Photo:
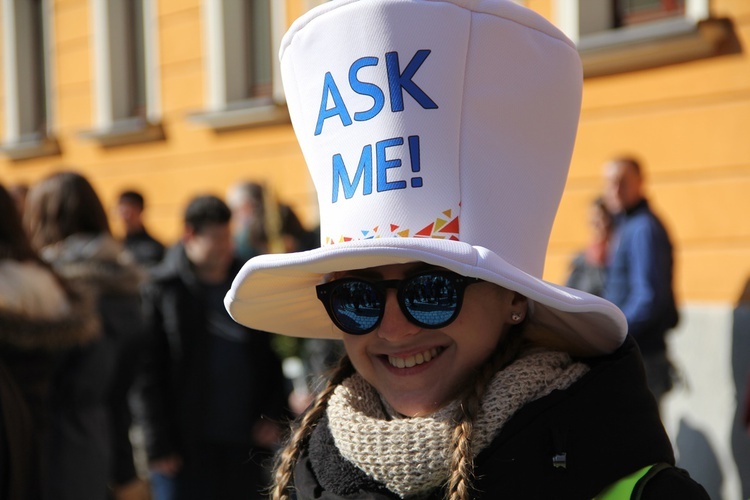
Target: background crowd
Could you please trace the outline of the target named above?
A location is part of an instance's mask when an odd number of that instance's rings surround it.
[[[295,414],[288,407],[302,408],[308,400],[289,398],[293,385],[282,373],[281,356],[299,352],[302,346],[273,347],[270,334],[252,331],[235,323],[224,310],[223,298],[241,264],[250,256],[273,251],[307,249],[316,235],[305,230],[290,207],[275,202],[259,184],[242,182],[227,194],[232,207],[216,195],[195,196],[185,207],[182,237],[166,246],[150,234],[142,221],[146,202],[139,192],[125,189],[118,198],[116,213],[126,230],[122,240],[113,235],[105,207],[87,178],[73,170],[51,174],[28,188],[0,185],[0,472],[1,499],[44,500],[261,498],[268,481],[269,460],[281,437],[282,425]]]

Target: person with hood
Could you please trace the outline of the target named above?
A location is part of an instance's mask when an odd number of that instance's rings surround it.
[[[231,316],[243,325],[284,335],[342,339],[346,354],[310,408],[299,418],[278,458],[271,494],[273,499],[626,499],[638,489],[642,499],[706,499],[706,491],[679,468],[643,374],[641,359],[621,311],[605,299],[541,280],[550,229],[565,185],[581,105],[582,69],[575,45],[540,15],[507,0],[339,0],[317,7],[295,22],[282,41],[280,51],[282,78],[293,126],[317,190],[321,224],[321,248],[299,253],[255,256],[238,273],[224,301]]]
[[[104,208],[93,187],[83,175],[72,171],[52,173],[31,187],[23,220],[32,246],[54,271],[76,289],[93,297],[101,329],[99,339],[68,354],[56,375],[50,398],[52,416],[50,441],[45,454],[49,479],[45,498],[80,500],[106,499],[113,493],[121,497],[136,498],[145,491],[145,484],[137,477],[129,434],[131,423],[129,395],[135,376],[136,366],[145,338],[139,288],[145,277],[142,269],[112,236]]]

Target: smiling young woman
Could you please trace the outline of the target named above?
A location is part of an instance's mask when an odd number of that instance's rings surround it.
[[[642,498],[707,498],[704,490],[675,465],[672,449],[644,380],[641,358],[620,309],[600,298],[541,280],[549,234],[565,182],[580,111],[582,81],[580,60],[574,44],[536,13],[505,0],[342,0],[325,3],[296,21],[281,43],[281,67],[290,114],[319,196],[322,247],[308,252],[254,257],[241,269],[224,301],[234,320],[254,328],[291,336],[342,339],[346,354],[308,410],[294,423],[288,442],[278,455],[272,498],[339,499],[615,498],[611,487],[626,488],[647,483]]]

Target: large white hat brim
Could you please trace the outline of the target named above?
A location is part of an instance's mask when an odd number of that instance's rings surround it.
[[[263,255],[249,260],[238,274],[225,300],[226,309],[237,322],[254,328],[296,337],[340,339],[343,334],[334,326],[316,293],[315,286],[323,282],[329,273],[384,265],[419,261],[446,268],[465,276],[477,277],[521,294],[531,300],[530,320],[560,335],[579,352],[594,354],[610,353],[624,341],[627,325],[623,313],[610,302],[589,294],[547,282],[525,273],[506,262],[490,250],[463,242],[435,239],[389,238],[346,242],[300,253]]]

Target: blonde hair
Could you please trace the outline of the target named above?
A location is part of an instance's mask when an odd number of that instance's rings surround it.
[[[289,490],[293,475],[294,468],[299,457],[318,421],[325,412],[329,398],[340,383],[355,372],[348,356],[343,356],[330,377],[324,389],[318,393],[313,403],[296,421],[293,425],[287,442],[277,456],[273,477],[273,483],[271,487],[271,498],[275,500],[290,500]]]
[[[481,366],[472,383],[464,394],[455,419],[456,423],[453,434],[453,452],[451,460],[451,475],[446,484],[446,499],[451,500],[468,500],[472,498],[472,487],[474,463],[473,458],[474,454],[471,439],[475,421],[478,415],[481,403],[490,381],[496,373],[512,363],[519,355],[525,346],[522,323],[511,327],[507,333],[501,340],[490,359]]]
[[[523,324],[513,325],[500,341],[493,355],[478,370],[468,390],[463,394],[455,420],[453,439],[454,450],[451,459],[451,475],[446,483],[446,500],[469,500],[472,496],[471,484],[473,479],[473,452],[471,441],[474,423],[478,415],[481,401],[494,374],[503,369],[516,359],[524,347]],[[344,356],[330,377],[328,383],[305,413],[301,415],[293,425],[288,440],[277,456],[270,495],[273,500],[290,500],[290,491],[295,465],[318,421],[324,414],[330,397],[341,382],[354,373],[354,369],[348,357]]]

